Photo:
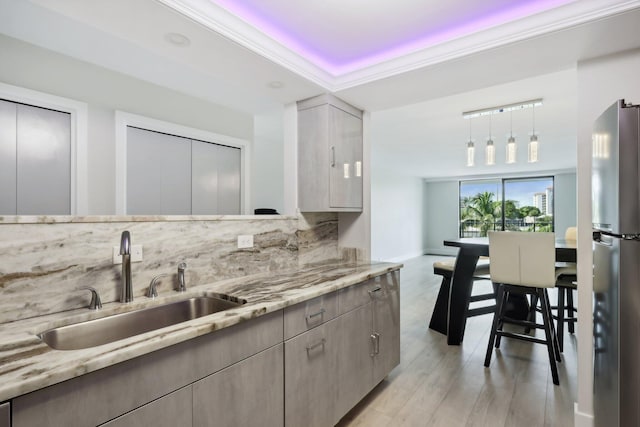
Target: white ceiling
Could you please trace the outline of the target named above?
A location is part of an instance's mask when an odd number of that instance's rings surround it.
[[[367,1],[324,0],[316,3],[281,0],[265,1],[255,0],[0,0],[0,33],[222,105],[255,115],[329,90],[354,105],[371,112],[375,161],[384,157],[384,167],[417,176],[440,177],[471,173],[468,168],[461,168],[465,143],[469,136],[468,121],[461,118],[462,111],[534,98],[545,98],[544,106],[536,110],[536,129],[541,135],[541,162],[533,166],[520,162],[506,172],[524,172],[529,168],[562,169],[575,167],[576,112],[575,68],[577,61],[640,47],[640,1],[600,0],[495,0],[482,2],[421,0]],[[519,141],[528,138],[530,118],[514,118],[514,131]],[[182,48],[166,42],[165,35],[172,31],[189,37],[190,45]],[[501,117],[494,117],[493,133],[497,148],[506,131]],[[475,167],[472,174],[502,173],[504,168]],[[479,119],[473,126],[477,142],[485,139]],[[282,88],[269,87],[272,82],[282,82]]]

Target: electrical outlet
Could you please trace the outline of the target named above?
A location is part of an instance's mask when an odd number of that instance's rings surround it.
[[[252,248],[254,244],[253,237],[253,235],[239,235],[237,241],[237,245],[239,249],[246,248]]]
[[[132,245],[130,250],[131,260],[132,263],[137,262],[143,262],[143,245]],[[122,257],[120,254],[120,246],[113,246],[112,261],[114,265],[118,264],[122,264]]]

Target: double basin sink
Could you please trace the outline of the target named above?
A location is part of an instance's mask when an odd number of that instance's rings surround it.
[[[246,301],[223,295],[219,297],[207,296],[192,297],[188,299],[143,309],[113,315],[50,329],[39,334],[40,338],[50,347],[57,350],[72,350],[88,348],[117,341],[123,339],[208,315],[240,306]]]

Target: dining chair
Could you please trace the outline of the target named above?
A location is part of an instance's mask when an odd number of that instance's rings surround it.
[[[573,292],[577,287],[577,263],[556,263],[556,287],[558,291],[557,302],[557,306],[552,306],[552,311],[556,309],[556,314],[554,318],[557,322],[557,330],[559,346],[561,352],[563,351],[564,325],[566,323],[568,327],[568,332],[572,334],[575,332],[575,323],[577,320],[573,297]],[[577,227],[568,227],[565,232],[565,240],[568,242],[577,242]]]
[[[446,259],[433,262],[433,274],[442,276],[442,280],[432,315],[429,324],[429,328],[445,334],[447,333],[448,310],[450,288],[455,266],[455,259]],[[490,259],[484,256],[479,258],[475,269],[473,278],[474,282],[481,280],[490,280],[489,273]],[[495,304],[487,306],[473,307],[467,306],[466,313],[466,318],[493,313],[495,310]],[[472,295],[469,302],[470,304],[488,300],[495,300],[495,292]]]
[[[491,279],[497,287],[496,306],[484,366],[489,367],[494,346],[499,349],[502,336],[546,345],[554,384],[559,385],[559,379],[556,361],[560,362],[561,358],[548,296],[548,289],[556,285],[555,270],[555,233],[513,232],[489,232],[489,255],[491,259],[490,274]],[[516,293],[535,296],[540,301],[542,309],[542,324],[536,323],[536,318],[523,320],[512,319],[505,315],[506,301],[510,293]],[[545,339],[502,329],[506,323],[532,328],[544,330]]]

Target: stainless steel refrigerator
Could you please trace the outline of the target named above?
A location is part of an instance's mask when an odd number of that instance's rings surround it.
[[[592,205],[594,273],[593,285],[594,291],[593,317],[594,323],[594,423],[596,427],[640,426],[640,143],[639,139],[640,107],[620,100],[608,108],[594,124],[592,139]]]

